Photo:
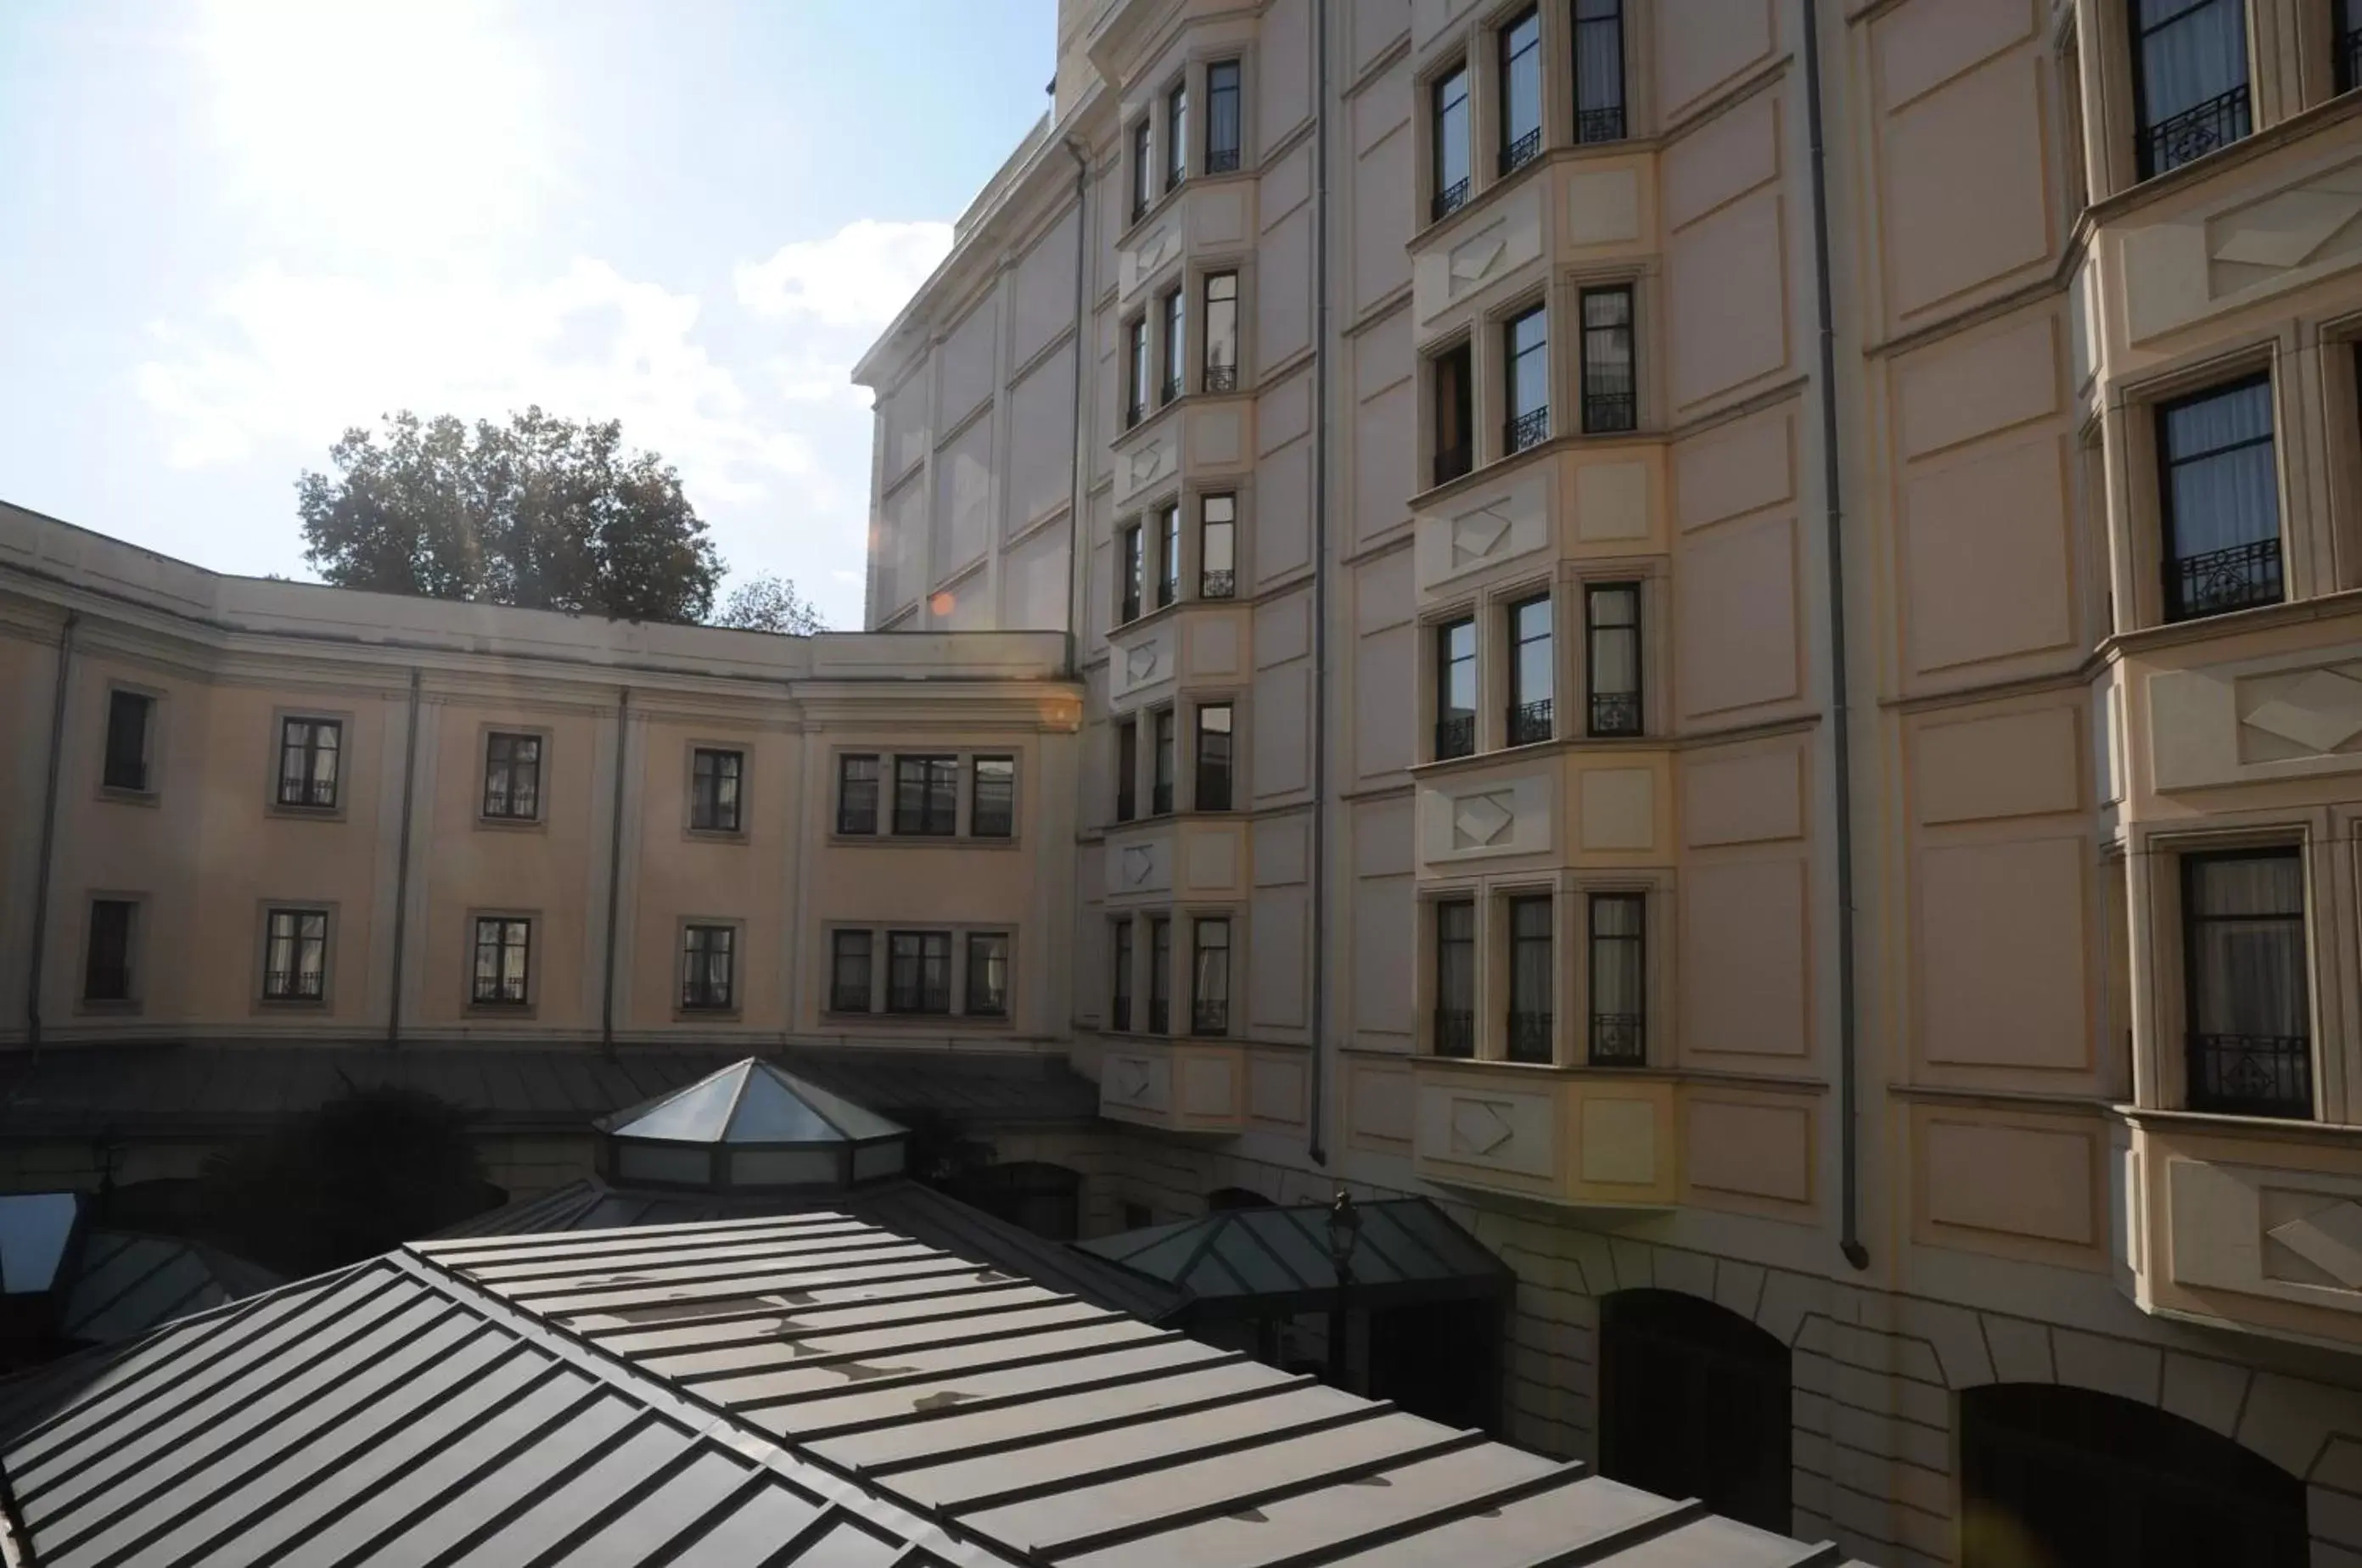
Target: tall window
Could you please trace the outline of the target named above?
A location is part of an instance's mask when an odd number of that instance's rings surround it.
[[[1116,726],[1116,821],[1129,822],[1137,816],[1136,790],[1138,771],[1138,724],[1136,719],[1124,719]]]
[[[1633,893],[1593,894],[1588,899],[1590,1006],[1589,1060],[1592,1066],[1642,1066],[1646,1064],[1644,895]]]
[[[1553,979],[1552,900],[1548,894],[1510,898],[1507,909],[1510,945],[1509,1008],[1507,1023],[1507,1056],[1512,1061],[1546,1064],[1552,1059]]]
[[[1587,718],[1586,733],[1594,737],[1638,736],[1643,731],[1639,583],[1591,584],[1585,589]]]
[[[1475,905],[1468,900],[1439,903],[1435,907],[1436,951],[1435,1007],[1433,1021],[1433,1051],[1440,1057],[1469,1058],[1474,1055],[1475,963]]]
[[[524,917],[481,916],[475,921],[474,957],[471,1001],[476,1005],[523,1005],[530,1000],[532,920]]]
[[[341,751],[341,722],[335,719],[292,718],[282,719],[277,802],[283,806],[325,809],[337,806]]]
[[[1132,1026],[1132,1010],[1134,956],[1133,923],[1127,918],[1116,921],[1113,927],[1113,956],[1110,1028],[1118,1032],[1129,1032]]]
[[[1430,208],[1431,220],[1440,220],[1464,204],[1470,193],[1472,174],[1468,78],[1464,64],[1436,81],[1431,91],[1431,126],[1434,190]]]
[[[899,836],[949,836],[956,830],[958,765],[957,757],[898,755],[895,759],[894,832]]]
[[[1148,411],[1152,367],[1149,323],[1144,315],[1133,319],[1128,325],[1128,381],[1125,420],[1127,428],[1138,424]]]
[[[1164,175],[1164,189],[1169,192],[1176,188],[1185,180],[1187,140],[1187,96],[1186,80],[1170,89],[1166,97],[1166,162]]]
[[[685,927],[680,1004],[684,1011],[730,1011],[734,1003],[734,928],[726,925],[693,924]]]
[[[1159,391],[1160,407],[1180,396],[1183,387],[1186,343],[1186,291],[1177,285],[1164,295],[1161,312],[1163,326],[1164,356],[1163,379]]]
[[[1472,359],[1471,345],[1463,342],[1436,356],[1432,363],[1433,422],[1434,432],[1433,484],[1443,485],[1470,472],[1473,462]]]
[[[318,1002],[325,996],[325,957],[327,915],[319,910],[272,909],[267,913],[262,996],[268,1001]]]
[[[970,835],[980,838],[1006,838],[1013,836],[1015,758],[1006,756],[978,756],[972,762]]]
[[[2167,620],[2180,621],[2279,601],[2283,598],[2271,388],[2268,375],[2161,405],[2158,413]]]
[[[1149,119],[1144,115],[1131,128],[1131,157],[1132,189],[1133,192],[1131,217],[1136,221],[1146,213],[1152,195],[1152,128]]]
[[[692,753],[690,826],[694,830],[733,833],[739,831],[742,823],[740,789],[745,765],[744,751],[697,747]]]
[[[1439,760],[1472,755],[1476,748],[1476,627],[1473,619],[1464,619],[1437,627],[1437,710],[1435,756]]]
[[[2130,5],[2136,126],[2139,172],[2144,179],[2162,173],[2249,135],[2251,125],[2244,0],[2133,0]]]
[[[110,692],[102,782],[105,788],[146,794],[150,788],[150,754],[155,699],[140,694],[118,689]]]
[[[1633,431],[1637,426],[1637,391],[1635,371],[1632,289],[1628,285],[1582,290],[1580,300],[1583,325],[1581,347],[1582,424],[1585,433],[1606,433]]]
[[[538,735],[495,732],[488,735],[482,815],[489,819],[532,820],[539,817],[542,742]]]
[[[1540,27],[1538,10],[1529,10],[1503,28],[1498,37],[1500,56],[1499,84],[1500,143],[1498,158],[1498,172],[1504,176],[1539,157],[1541,141],[1541,110]]]
[[[1541,443],[1549,434],[1548,346],[1545,306],[1537,303],[1508,322],[1504,328],[1508,418],[1504,430],[1504,455],[1512,455]]]
[[[102,899],[91,903],[84,965],[83,999],[92,1002],[127,1002],[134,996],[132,964],[137,905],[134,901]]]
[[[1153,716],[1152,797],[1152,815],[1164,816],[1174,810],[1174,788],[1175,770],[1175,718],[1173,707],[1159,708]]]
[[[889,931],[889,938],[887,1012],[893,1014],[947,1014],[950,1010],[950,933],[942,931]]]
[[[2352,91],[2362,84],[2362,0],[2339,0],[2334,58],[2336,90],[2341,93]]]
[[[1200,536],[1201,597],[1209,599],[1229,599],[1235,596],[1235,496],[1228,493],[1204,495],[1200,499]]]
[[[1170,989],[1172,949],[1170,919],[1160,917],[1150,921],[1150,981],[1148,1008],[1148,1030],[1153,1034],[1170,1034]]]
[[[1512,649],[1510,704],[1507,718],[1508,744],[1518,746],[1550,740],[1553,734],[1554,690],[1552,610],[1551,598],[1546,595],[1514,605],[1508,612]]]
[[[2182,869],[2187,1030],[2187,1103],[2191,1110],[2308,1119],[2313,1114],[2304,878],[2300,850],[2290,848],[2183,856]]]
[[[866,1013],[871,1011],[873,948],[872,933],[866,930],[837,930],[832,934],[830,1009],[839,1013]]]
[[[1240,168],[1242,141],[1242,68],[1238,60],[1210,61],[1207,68],[1207,115],[1204,172],[1216,174],[1234,171]]]
[[[963,1012],[971,1016],[1002,1017],[1007,1015],[1009,994],[1009,936],[1005,933],[969,933],[966,938],[966,996]]]
[[[1120,530],[1120,623],[1136,620],[1142,613],[1145,579],[1144,538],[1141,526],[1135,522]]]
[[[1227,1035],[1229,1025],[1231,924],[1227,918],[1198,918],[1193,922],[1193,941],[1191,1033],[1202,1036]]]
[[[1174,603],[1178,597],[1180,575],[1180,506],[1176,500],[1164,505],[1158,512],[1158,576],[1155,598],[1159,609]]]
[[[1231,393],[1238,390],[1238,274],[1227,271],[1208,274],[1204,280],[1205,302],[1203,389],[1209,394]]]
[[[1621,0],[1573,0],[1575,141],[1581,143],[1621,140],[1626,134]]]
[[[1233,705],[1226,703],[1200,704],[1196,711],[1196,772],[1193,805],[1197,811],[1227,811],[1232,809],[1232,773]]]
[[[872,754],[847,754],[839,757],[839,785],[836,831],[841,836],[871,836],[877,831],[880,772],[878,756]]]

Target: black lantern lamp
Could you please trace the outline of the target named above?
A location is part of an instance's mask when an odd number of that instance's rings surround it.
[[[1359,1242],[1363,1221],[1349,1191],[1337,1190],[1325,1222],[1329,1252],[1336,1271],[1336,1297],[1330,1314],[1330,1337],[1329,1380],[1332,1387],[1342,1387],[1345,1365],[1348,1299],[1352,1259]]]

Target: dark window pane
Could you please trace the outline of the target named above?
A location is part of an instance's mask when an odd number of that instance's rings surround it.
[[[1618,140],[1627,134],[1625,121],[1622,15],[1621,0],[1574,0],[1574,140],[1583,143]]]
[[[1001,933],[970,933],[966,938],[966,1013],[970,1015],[993,1017],[1005,1016],[1008,1009],[1009,972],[1009,937]]]
[[[2303,866],[2300,851],[2289,849],[2185,856],[2182,864],[2188,1104],[2195,1110],[2303,1118],[2312,1115],[2311,1025]]]
[[[110,692],[103,781],[105,787],[144,793],[149,788],[149,749],[155,700],[138,694],[118,690]]]
[[[1472,170],[1467,74],[1463,66],[1437,80],[1432,91],[1432,155],[1435,189],[1431,203],[1431,216],[1439,220],[1464,203],[1469,193]]]
[[[879,760],[876,755],[844,755],[840,757],[837,831],[840,835],[855,836],[874,835],[877,829]]]
[[[690,925],[684,930],[681,1005],[684,1010],[727,1011],[734,1005],[734,928],[726,926]]]
[[[1205,280],[1204,391],[1216,394],[1238,391],[1238,277],[1233,272],[1209,274]]]
[[[1152,781],[1153,784],[1152,815],[1165,815],[1174,810],[1175,728],[1174,711],[1165,707],[1153,717]]]
[[[1209,63],[1207,69],[1207,142],[1205,171],[1209,174],[1230,172],[1239,169],[1242,145],[1241,105],[1241,66],[1238,60],[1221,60]]]
[[[325,996],[325,945],[327,916],[322,911],[270,910],[266,918],[263,993],[268,1001],[319,1001]]]
[[[1170,1033],[1170,997],[1172,950],[1170,920],[1160,918],[1150,922],[1150,975],[1148,1031],[1156,1034]]]
[[[1439,760],[1473,754],[1475,748],[1476,658],[1476,628],[1473,619],[1440,625],[1437,630],[1437,656],[1438,660],[1436,756]]]
[[[2139,171],[2144,178],[2164,172],[2246,136],[2251,128],[2244,3],[2240,0],[2136,0],[2130,8],[2133,35],[2132,56]]]
[[[1232,808],[1232,769],[1233,708],[1229,703],[1201,705],[1197,711],[1196,758],[1196,785],[1193,806],[1198,811],[1227,811]]]
[[[1434,484],[1442,485],[1469,473],[1473,462],[1472,385],[1470,377],[1471,349],[1464,343],[1438,356],[1433,363]]]
[[[1582,426],[1587,433],[1610,433],[1631,431],[1637,427],[1637,382],[1635,378],[1633,295],[1628,286],[1584,290],[1580,298],[1583,323],[1582,354]]]
[[[1131,323],[1128,367],[1129,378],[1126,425],[1137,424],[1148,411],[1152,368],[1149,340],[1149,324],[1145,315],[1135,319]]]
[[[1132,1026],[1134,946],[1132,923],[1127,918],[1116,922],[1113,927],[1110,1028],[1119,1032],[1129,1031]]]
[[[1193,922],[1192,1004],[1191,1033],[1204,1036],[1220,1036],[1228,1033],[1230,990],[1230,921],[1225,918],[1203,918]]]
[[[949,836],[956,830],[958,758],[947,756],[898,756],[895,760],[896,784],[894,831],[897,835]]]
[[[889,933],[887,1011],[898,1014],[947,1014],[950,1009],[950,934],[944,931],[897,931]]]
[[[541,750],[540,738],[532,735],[494,732],[487,738],[484,817],[509,819],[535,819],[538,815]]]
[[[1127,720],[1117,726],[1116,785],[1116,819],[1120,822],[1130,821],[1137,815],[1138,729],[1136,721]]]
[[[1015,759],[1010,757],[979,757],[974,760],[973,787],[970,831],[976,837],[1009,837],[1013,836]]]
[[[1552,1059],[1553,987],[1553,907],[1551,896],[1511,898],[1508,906],[1510,958],[1507,1053],[1510,1060],[1545,1063]]]
[[[1639,894],[1595,894],[1588,900],[1590,943],[1589,974],[1591,992],[1589,1059],[1592,1066],[1645,1066],[1645,904]]]
[[[1186,82],[1173,87],[1166,96],[1166,163],[1164,185],[1169,192],[1185,179],[1187,138],[1187,96]]]
[[[1178,502],[1165,506],[1158,515],[1159,550],[1160,557],[1155,602],[1160,608],[1172,604],[1177,598],[1180,572],[1180,510]]]
[[[1541,66],[1539,12],[1530,10],[1504,27],[1499,36],[1500,60],[1499,88],[1500,138],[1499,170],[1505,175],[1534,159],[1540,152],[1541,124]]]
[[[1510,705],[1507,718],[1508,741],[1512,746],[1544,741],[1552,738],[1554,716],[1554,650],[1551,602],[1545,597],[1521,602],[1509,611],[1512,649]]]
[[[336,806],[341,747],[341,723],[335,720],[291,718],[282,721],[277,801],[282,806],[328,808]]]
[[[1146,212],[1152,195],[1151,174],[1152,126],[1144,115],[1132,128],[1131,156],[1133,197],[1132,215],[1135,219]]]
[[[693,752],[691,814],[693,828],[701,830],[735,832],[740,827],[740,787],[745,758],[740,751],[700,749]]]
[[[91,1001],[128,1001],[132,994],[131,956],[136,905],[128,900],[96,900],[91,905],[85,961],[83,997]]]
[[[1209,494],[1201,498],[1200,562],[1201,567],[1201,597],[1209,599],[1227,599],[1235,597],[1235,498],[1228,494]]]
[[[1119,589],[1120,598],[1120,621],[1129,621],[1138,618],[1142,611],[1145,585],[1144,537],[1142,529],[1136,523],[1122,530],[1120,537],[1120,555]]]
[[[477,921],[471,1000],[479,1005],[518,1005],[529,1001],[531,921],[515,917],[480,917]]]
[[[1588,696],[1587,733],[1595,737],[1636,736],[1643,732],[1640,676],[1639,591],[1638,584],[1595,584],[1586,588],[1586,682]]]
[[[2283,596],[2271,387],[2268,378],[2257,378],[2159,406],[2158,413],[2167,620],[2186,620],[2279,601]]]
[[[1436,976],[1433,1049],[1436,1055],[1466,1058],[1474,1054],[1475,962],[1475,914],[1473,902],[1455,901],[1436,905]]]
[[[838,930],[832,935],[831,1010],[843,1013],[867,1013],[871,1008],[872,937],[868,931]]]
[[[1504,431],[1503,455],[1513,455],[1546,439],[1549,433],[1548,348],[1546,310],[1538,305],[1508,322],[1504,329],[1507,367],[1507,392],[1509,418]]]

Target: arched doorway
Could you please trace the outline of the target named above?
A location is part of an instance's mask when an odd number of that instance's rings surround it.
[[[1964,1568],[2305,1568],[2309,1554],[2304,1483],[2233,1441],[2181,1417],[2119,1397],[2061,1385],[2003,1384],[1969,1389],[1960,1398],[1961,1523]]]
[[[1049,1240],[1070,1243],[1079,1237],[1081,1176],[1072,1169],[1043,1162],[1020,1161],[988,1166],[970,1174],[959,1182],[955,1195],[983,1211]]]
[[[1700,1497],[1716,1512],[1784,1535],[1791,1529],[1791,1362],[1787,1346],[1746,1319],[1705,1299],[1665,1290],[1636,1289],[1608,1295],[1601,1301],[1599,1340],[1599,1469],[1607,1477],[1672,1497]]]

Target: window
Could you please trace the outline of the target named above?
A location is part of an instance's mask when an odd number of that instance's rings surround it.
[[[1643,732],[1639,583],[1607,583],[1588,585],[1585,591],[1586,644],[1587,734],[1595,738],[1637,736]]]
[[[1538,303],[1509,321],[1504,328],[1508,417],[1504,433],[1504,455],[1513,455],[1541,443],[1549,435],[1547,328],[1545,307]]]
[[[1159,406],[1168,403],[1181,395],[1186,357],[1186,291],[1177,285],[1163,297],[1161,312],[1164,353],[1162,381],[1159,390]]]
[[[1178,596],[1180,575],[1180,508],[1177,500],[1167,504],[1158,511],[1158,576],[1156,587],[1156,604],[1160,609],[1174,603]]]
[[[1546,895],[1515,897],[1508,901],[1510,955],[1507,1055],[1511,1061],[1547,1064],[1552,1060],[1553,967],[1552,899]]]
[[[271,909],[266,915],[262,994],[265,1000],[278,1002],[319,1002],[325,998],[325,959],[327,915],[319,910]]]
[[[954,756],[901,756],[895,757],[895,801],[893,832],[899,836],[949,836],[956,830],[958,759]]]
[[[1015,758],[1006,756],[978,756],[972,763],[970,835],[981,838],[1008,838],[1013,836]]]
[[[2131,0],[2132,55],[2138,172],[2143,179],[2163,173],[2246,136],[2251,128],[2246,41],[2246,6],[2236,0]]]
[[[1589,896],[1590,1065],[1596,1067],[1645,1066],[1645,1003],[1644,896],[1637,893],[1594,894]]]
[[[1472,358],[1471,345],[1464,342],[1436,356],[1432,363],[1432,378],[1434,433],[1433,484],[1440,486],[1469,473],[1473,463]]]
[[[1234,495],[1226,493],[1204,495],[1200,499],[1200,534],[1201,597],[1208,599],[1230,599],[1235,596],[1235,530],[1236,506]]]
[[[974,1016],[1002,1017],[1007,1015],[1009,983],[1009,936],[1004,933],[969,933],[966,938],[966,961],[965,1014]]]
[[[1145,416],[1150,405],[1150,379],[1152,369],[1149,322],[1143,315],[1132,319],[1129,324],[1128,366],[1129,376],[1125,420],[1127,429],[1138,424]]]
[[[890,1014],[948,1014],[950,1010],[950,934],[943,931],[892,931],[888,934],[889,955],[887,1011]]]
[[[1238,170],[1241,161],[1242,136],[1242,67],[1238,60],[1210,61],[1207,68],[1207,125],[1204,170],[1210,175]]]
[[[1186,179],[1186,159],[1187,141],[1187,93],[1186,80],[1169,89],[1165,101],[1166,126],[1164,191],[1171,192]]]
[[[734,1006],[734,927],[726,925],[693,924],[685,927],[680,1004],[681,1010],[727,1012]]]
[[[1551,599],[1546,595],[1514,605],[1508,612],[1512,649],[1510,704],[1507,716],[1507,737],[1510,746],[1547,741],[1553,735],[1554,685]]]
[[[1134,945],[1132,922],[1126,919],[1117,921],[1113,927],[1113,963],[1110,1025],[1115,1032],[1129,1032],[1132,1026],[1131,1006],[1133,991]]]
[[[1464,619],[1440,626],[1436,632],[1438,668],[1435,756],[1439,760],[1472,755],[1476,748],[1476,630],[1473,619]]]
[[[698,831],[737,833],[741,825],[740,788],[744,769],[744,753],[738,751],[698,748],[692,753],[690,827]]]
[[[1144,538],[1141,525],[1132,522],[1120,531],[1120,623],[1135,620],[1142,613],[1145,579]]]
[[[830,1009],[839,1013],[865,1014],[871,1011],[873,942],[872,933],[866,930],[837,930],[832,934]]]
[[[1226,918],[1198,918],[1193,922],[1193,945],[1191,1033],[1201,1036],[1227,1035],[1229,1022],[1231,922]]]
[[[1580,295],[1583,332],[1581,345],[1582,429],[1590,434],[1630,432],[1638,427],[1633,323],[1633,292],[1628,285],[1583,290]]]
[[[1151,201],[1152,126],[1144,115],[1131,129],[1131,159],[1133,198],[1131,216],[1136,221],[1145,214]]]
[[[1232,772],[1233,707],[1230,703],[1200,704],[1196,712],[1196,775],[1193,805],[1197,811],[1230,811],[1232,807]]]
[[[138,793],[150,792],[150,751],[156,700],[146,695],[117,689],[110,691],[104,767],[102,780],[105,788]]]
[[[1169,815],[1174,809],[1175,722],[1173,708],[1158,709],[1152,717],[1153,734],[1152,777],[1152,816]]]
[[[1208,274],[1204,281],[1205,305],[1205,341],[1203,350],[1203,390],[1212,395],[1238,391],[1238,274],[1228,271]]]
[[[2313,1115],[2304,878],[2300,850],[2289,848],[2183,856],[2182,860],[2188,1109],[2199,1111],[2303,1119]]]
[[[1153,1034],[1170,1033],[1171,924],[1169,919],[1159,917],[1150,921],[1151,942],[1148,1030]]]
[[[1432,1049],[1437,1056],[1471,1058],[1474,1053],[1475,963],[1475,905],[1469,900],[1439,903],[1435,907],[1436,949],[1435,1001]]]
[[[495,732],[487,737],[485,778],[482,814],[487,818],[509,820],[534,820],[539,817],[542,742],[538,735]]]
[[[471,1002],[479,1006],[524,1005],[530,1000],[531,919],[507,916],[479,916],[475,922],[474,960]]]
[[[1573,0],[1575,140],[1578,144],[1621,140],[1626,136],[1621,0]]]
[[[1499,86],[1500,141],[1497,171],[1505,176],[1538,158],[1541,140],[1541,82],[1539,11],[1529,10],[1503,28],[1499,35],[1500,65]]]
[[[2362,0],[2339,0],[2334,53],[2335,89],[2341,93],[2362,85]]]
[[[132,953],[137,905],[131,900],[98,899],[92,902],[90,908],[83,996],[88,1002],[127,1002],[133,999]]]
[[[1462,64],[1436,81],[1431,91],[1431,125],[1434,190],[1430,205],[1430,220],[1440,220],[1465,203],[1471,190],[1470,112],[1466,68]]]
[[[2165,617],[2169,621],[2195,619],[2280,601],[2283,596],[2271,388],[2268,375],[2161,405],[2158,413],[2164,568]]]
[[[880,772],[878,756],[872,754],[846,754],[839,757],[839,788],[836,832],[844,836],[871,836],[877,832]]]
[[[277,803],[287,807],[326,809],[337,806],[342,726],[339,720],[289,718],[282,720]]]
[[[1130,822],[1137,816],[1136,788],[1138,766],[1138,725],[1135,719],[1125,719],[1116,726],[1116,821]]]

